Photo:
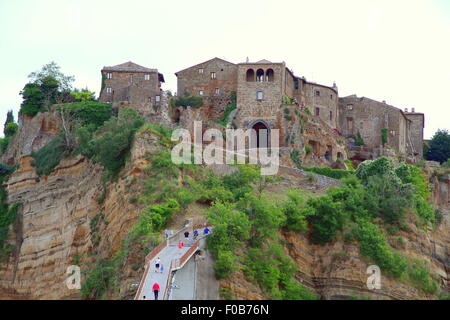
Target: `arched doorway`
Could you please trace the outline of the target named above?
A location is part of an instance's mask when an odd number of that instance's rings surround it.
[[[270,130],[268,126],[262,121],[255,122],[251,128],[256,131],[254,132],[256,136],[253,138],[252,147],[261,148],[268,148],[269,146],[269,140]]]

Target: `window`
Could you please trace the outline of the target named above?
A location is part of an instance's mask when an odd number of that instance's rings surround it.
[[[257,91],[256,94],[256,99],[259,101],[263,100],[263,91]]]
[[[144,76],[144,80],[150,80],[150,74],[145,74]]]
[[[271,82],[275,81],[274,80],[274,73],[273,69],[268,69],[266,72],[266,81]]]
[[[330,98],[331,99],[333,99],[333,95],[331,93]]]
[[[112,73],[107,73],[107,79],[112,79]]]
[[[218,95],[220,94],[220,89],[219,88],[215,88],[215,94]]]
[[[148,97],[148,103],[151,103],[152,102],[152,98],[150,97]]]
[[[321,108],[317,107],[315,109],[315,116],[319,116],[320,114],[320,109]]]
[[[111,87],[107,87],[106,90],[107,93],[112,93],[112,88]]]
[[[258,69],[256,73],[256,81],[259,82],[263,82],[264,80],[264,70],[260,69]]]
[[[199,68],[198,71],[199,74],[203,74],[204,73],[204,69],[203,68]]]
[[[155,102],[158,103],[160,102],[160,97],[161,96],[157,95],[155,97]]]
[[[215,72],[211,72],[211,79],[216,79],[216,73]]]
[[[315,96],[320,96],[320,91],[319,90],[315,90]]]
[[[347,106],[347,110],[353,110],[353,105],[352,104],[348,104]]]
[[[253,69],[248,69],[246,73],[246,80],[247,82],[251,82],[255,81],[255,74]]]
[[[329,111],[329,119],[331,122],[333,118],[332,111]]]
[[[204,92],[203,90],[200,90],[199,93],[200,96],[203,96]]]

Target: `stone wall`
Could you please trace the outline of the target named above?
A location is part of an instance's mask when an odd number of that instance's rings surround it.
[[[406,153],[407,135],[408,120],[401,110],[382,102],[380,102],[364,97],[359,98],[354,95],[346,97],[339,98],[339,109],[338,128],[344,136],[355,135],[359,131],[364,141],[365,146],[373,148],[379,147],[382,143],[381,134],[381,128],[388,128],[388,144],[394,148],[397,152]],[[350,119],[353,119],[353,129],[352,131]]]
[[[185,94],[200,95],[200,91],[203,91],[203,96],[211,96],[223,94],[228,94],[232,91],[236,91],[237,83],[237,66],[234,64],[218,58],[212,59],[183,70],[176,73],[177,79],[177,95],[181,96]],[[210,73],[215,72],[215,77],[213,80]],[[216,93],[216,88],[219,88],[219,93]],[[199,72],[200,68],[203,72]]]
[[[303,88],[305,99],[305,106],[310,110],[313,115],[316,115],[316,107],[319,111],[319,117],[330,126],[333,128],[337,128],[338,109],[338,95],[337,88],[332,88],[313,83],[308,82],[304,81],[302,90]]]
[[[410,124],[410,128],[409,132],[410,134],[411,143],[414,149],[414,154],[421,158],[423,157],[423,138],[424,118],[424,114],[422,113],[405,112],[406,117],[411,120]],[[408,143],[409,146],[409,140]]]
[[[156,96],[161,94],[158,71],[150,72],[126,72],[102,71],[102,88],[99,99],[102,102],[129,102],[138,105],[148,105],[150,106],[156,103]],[[113,74],[111,79],[107,79],[107,74],[109,73]],[[150,79],[145,81],[145,75],[149,75]],[[112,92],[108,93],[106,88],[111,88]]]

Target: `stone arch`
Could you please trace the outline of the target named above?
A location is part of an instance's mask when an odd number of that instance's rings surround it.
[[[256,72],[256,81],[259,82],[263,82],[264,80],[264,70],[262,69],[258,69]]]
[[[254,82],[255,80],[255,74],[254,70],[250,68],[250,69],[247,70],[246,75],[246,81],[249,82]]]
[[[274,80],[274,70],[271,68],[270,68],[266,70],[266,81],[269,82],[273,82]]]
[[[251,148],[266,148],[270,147],[270,126],[268,123],[261,119],[257,120],[256,120],[250,125],[250,129],[253,129],[251,140],[250,144]],[[265,132],[261,130],[266,130]]]

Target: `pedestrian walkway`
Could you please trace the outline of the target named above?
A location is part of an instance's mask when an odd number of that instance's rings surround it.
[[[178,270],[183,267],[185,263],[189,260],[196,251],[198,247],[198,240],[204,237],[203,229],[196,229],[199,235],[198,239],[193,240],[193,232],[190,231],[189,240],[185,242],[183,232],[188,228],[184,228],[177,232],[173,237],[168,239],[148,255],[152,257],[145,263],[145,271],[135,298],[137,300],[143,300],[145,295],[145,300],[154,300],[154,293],[152,289],[155,282],[159,283],[160,289],[157,299],[161,300],[166,299],[166,294],[169,289],[172,271]],[[155,262],[159,258],[163,267],[163,271],[160,270],[156,272]],[[184,242],[184,245],[180,248],[178,244],[179,239]]]

